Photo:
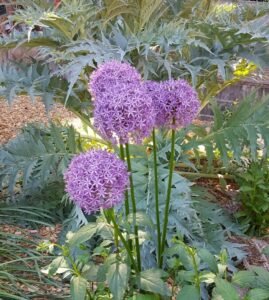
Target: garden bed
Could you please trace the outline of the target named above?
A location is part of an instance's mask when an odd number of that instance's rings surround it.
[[[63,122],[74,117],[72,113],[59,104],[55,105],[50,112],[46,112],[44,104],[39,100],[34,103],[26,96],[18,96],[10,106],[6,100],[0,99],[0,117],[1,115],[0,124],[0,144],[6,143],[10,139],[15,137],[26,124],[31,123],[42,123],[47,124],[50,120]]]

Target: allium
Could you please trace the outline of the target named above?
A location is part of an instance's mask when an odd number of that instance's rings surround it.
[[[95,71],[91,74],[89,85],[89,89],[92,94],[95,98],[99,96],[100,97],[102,93],[107,92],[112,88],[120,88],[125,85],[132,84],[138,84],[142,80],[140,75],[135,68],[130,65],[126,63],[122,63],[119,61],[113,60],[103,64]]]
[[[136,143],[140,143],[145,137],[149,136],[153,128],[155,121],[155,111],[152,104],[152,100],[142,83],[134,84],[122,85],[121,88],[117,87],[113,88],[112,87],[106,92],[96,98],[94,102],[94,124],[97,130],[103,138],[109,140],[113,143],[127,143],[132,140]]]
[[[152,81],[146,81],[144,85],[152,99],[156,114],[156,123],[155,123],[157,127],[163,126],[171,128],[176,128],[184,126],[189,125],[197,115],[200,105],[197,93],[185,80],[168,80],[160,83]]]
[[[98,211],[102,208],[107,209],[123,202],[124,198],[124,193],[128,185],[128,172],[125,163],[114,154],[103,150],[94,150],[75,156],[72,160],[64,176],[66,184],[66,189],[72,200],[88,214],[90,214]]]

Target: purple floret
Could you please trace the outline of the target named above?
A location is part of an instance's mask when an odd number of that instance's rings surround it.
[[[111,88],[120,88],[124,85],[133,84],[137,84],[141,82],[141,76],[136,69],[127,63],[123,63],[119,61],[113,60],[103,64],[98,67],[98,69],[91,74],[89,85],[89,89],[94,98],[99,97],[105,92],[109,92]]]
[[[200,106],[200,102],[197,94],[195,90],[184,80],[169,80],[164,82],[146,81],[144,84],[148,92],[152,99],[156,114],[156,127],[161,127],[176,128],[183,127],[189,125],[193,121],[197,114],[199,110]]]
[[[100,208],[107,209],[124,202],[124,193],[128,186],[128,174],[127,167],[123,161],[118,158],[115,154],[102,150],[90,150],[92,151],[75,156],[72,160],[64,176],[66,184],[66,190],[70,196],[70,197],[85,213],[90,214],[94,213],[100,210]]]
[[[94,98],[94,124],[97,131],[103,138],[114,143],[126,143],[130,142],[141,143],[144,138],[149,136],[154,125],[155,121],[155,111],[152,104],[152,100],[145,88],[142,82],[141,77],[137,70],[128,64],[115,61],[110,61],[100,66],[91,77],[89,85]]]
[[[94,104],[94,124],[97,130],[103,138],[115,143],[127,143],[131,141],[137,143],[141,143],[143,139],[150,135],[155,122],[155,111],[152,105],[152,99],[147,93],[142,84],[130,84],[119,88],[111,88],[109,92],[103,93],[101,97],[97,97]]]

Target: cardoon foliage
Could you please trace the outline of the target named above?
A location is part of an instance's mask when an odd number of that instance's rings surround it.
[[[122,63],[119,61],[113,60],[103,64],[95,71],[91,74],[89,85],[89,89],[92,95],[96,98],[100,97],[105,92],[109,92],[111,88],[117,88],[121,89],[124,86],[131,84],[138,84],[142,81],[141,76],[134,67],[126,63]]]
[[[134,68],[127,64],[119,62],[114,61],[103,64],[91,77],[89,85],[95,99],[94,104],[94,124],[101,137],[114,143],[127,143],[131,141],[139,144],[145,137],[149,136],[154,125],[155,119],[155,111],[152,104],[152,100],[141,80],[139,73]]]
[[[190,124],[196,116],[198,112],[200,105],[196,91],[184,80],[168,80],[160,83],[152,81],[146,81],[145,86],[147,90],[153,101],[153,105],[155,109],[156,115],[156,126],[158,127],[163,126],[173,128],[183,127]]]
[[[71,162],[68,169],[65,174],[66,189],[72,200],[88,214],[94,213],[102,208],[107,209],[123,202],[124,198],[124,193],[128,185],[128,172],[125,163],[114,154],[103,150],[94,150],[81,154],[74,157]]]

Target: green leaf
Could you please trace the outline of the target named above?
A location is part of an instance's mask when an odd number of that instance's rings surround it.
[[[234,275],[232,279],[232,282],[235,284],[240,286],[241,287],[246,287],[248,288],[253,286],[254,284],[255,286],[256,278],[256,277],[254,273],[250,271],[240,271]]]
[[[247,295],[248,295],[248,299],[251,300],[268,300],[269,298],[269,294],[268,290],[266,290],[259,288],[255,288],[251,290]]]
[[[132,214],[132,213],[128,215],[128,222],[131,223],[133,222],[133,217],[135,217],[137,227],[138,226],[148,227],[152,228],[154,226],[152,220],[150,218],[145,212],[140,211],[135,214]]]
[[[163,274],[163,271],[158,269],[150,269],[141,272],[138,279],[138,284],[140,288],[146,291],[166,296],[170,296],[171,295],[171,291],[169,290],[168,285],[164,282],[162,278]]]
[[[216,274],[218,273],[218,266],[215,258],[207,249],[203,248],[198,251],[198,256],[208,265],[210,270]]]
[[[135,295],[127,299],[130,300],[158,300],[160,299],[159,296],[154,295],[138,294],[139,295]]]
[[[269,294],[269,272],[263,268],[261,267],[252,266],[251,269],[251,271],[254,271],[257,275],[257,287],[263,288],[267,290]]]
[[[190,285],[185,285],[180,291],[178,295],[177,296],[176,300],[200,300],[200,295],[199,291],[196,286]]]
[[[269,246],[266,246],[262,251],[263,254],[269,257]]]
[[[95,223],[90,223],[82,227],[75,233],[74,233],[68,241],[70,245],[71,246],[75,247],[84,242],[91,239],[98,229],[98,225]]]
[[[107,275],[107,279],[110,290],[112,293],[115,300],[119,300],[123,299],[126,289],[127,289],[130,271],[130,269],[128,265],[124,263],[116,262],[118,263],[113,264],[109,267]]]
[[[213,300],[240,300],[240,298],[237,293],[236,289],[232,286],[232,284],[225,280],[219,278],[215,280],[216,285],[215,289],[213,291]]]
[[[81,272],[82,277],[88,280],[89,281],[97,281],[97,277],[99,269],[99,266],[92,263],[88,263],[83,269],[82,274]]]
[[[80,276],[75,277],[74,275],[71,280],[71,290],[72,300],[84,300],[86,295],[87,285],[87,280],[84,278]]]
[[[48,268],[48,275],[50,275],[51,276],[56,274],[58,269],[66,262],[64,257],[62,256],[58,256],[60,257],[55,258],[50,264]]]

